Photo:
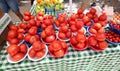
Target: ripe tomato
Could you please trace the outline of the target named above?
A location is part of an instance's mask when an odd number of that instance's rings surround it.
[[[99,41],[105,41],[106,37],[104,33],[97,33],[95,39]]]
[[[74,22],[76,21],[71,21],[69,22],[70,26],[77,24]]]
[[[103,27],[101,27],[98,31],[98,33],[104,33],[105,31]]]
[[[64,33],[68,32],[68,26],[66,25],[62,25],[60,28],[63,33]]]
[[[76,32],[77,30],[76,26],[75,25],[71,25],[70,28],[72,32]]]
[[[39,51],[38,51],[35,56],[37,59],[41,58],[45,55],[45,51],[43,50]]]
[[[11,44],[18,44],[19,43],[19,39],[17,38],[13,38],[8,42]]]
[[[67,44],[63,41],[61,41],[62,48],[65,49],[67,48]]]
[[[51,25],[50,20],[51,19],[47,19],[43,21],[45,25],[48,25],[46,26]]]
[[[59,27],[60,25],[61,24],[57,21],[55,21],[56,26]]]
[[[36,52],[35,52],[33,48],[31,49],[30,49],[29,53],[28,53],[30,57],[33,57],[31,58],[35,57]]]
[[[13,30],[10,30],[8,33],[8,37],[12,38],[16,38],[18,35],[17,31]]]
[[[63,49],[62,49],[60,50],[59,50],[55,52],[54,53],[55,57],[60,57],[64,56],[65,53]]]
[[[88,16],[88,18],[92,19],[93,17],[93,15],[92,14],[88,12],[86,15]]]
[[[86,36],[84,34],[78,33],[76,36],[76,40],[79,42],[85,42],[86,40]]]
[[[44,16],[44,12],[39,12],[38,15],[40,16]]]
[[[107,18],[106,14],[103,14],[99,16],[99,20],[101,21],[105,21]]]
[[[90,13],[94,15],[96,13],[96,9],[95,8],[91,8],[90,11]]]
[[[38,51],[42,49],[41,44],[41,42],[39,41],[35,41],[32,46],[35,51]]]
[[[18,33],[17,39],[18,37],[19,40],[23,40],[24,36],[24,34],[22,33]]]
[[[79,42],[77,41],[75,36],[74,36],[70,38],[70,41],[72,45],[75,45]]]
[[[78,14],[82,14],[83,12],[83,11],[80,7],[77,12]]]
[[[31,36],[30,34],[26,34],[26,37],[25,35],[24,40],[28,42],[30,40]]]
[[[27,25],[25,23],[21,22],[20,24],[20,28],[25,29],[27,28]]]
[[[53,51],[57,51],[61,49],[62,49],[62,45],[61,45],[60,41],[56,40],[52,42],[51,45],[53,49]]]
[[[88,23],[90,20],[91,19],[86,16],[84,16],[82,20],[84,23]]]
[[[32,27],[28,30],[28,33],[32,35],[36,35],[37,31],[37,27],[34,26]]]
[[[30,37],[32,38],[29,39],[29,41],[32,45],[35,41],[39,41],[39,36],[38,35],[34,35]]]
[[[53,35],[49,35],[51,36],[46,37],[46,42],[49,43],[53,42],[55,40],[55,36]]]
[[[39,21],[43,21],[43,17],[38,15],[37,14],[36,19]]]
[[[18,31],[18,33],[25,33],[26,32],[25,29],[21,28],[19,28]]]
[[[24,56],[24,54],[22,53],[18,53],[16,54],[12,57],[13,62],[14,61],[18,61],[21,60]]]
[[[36,25],[36,21],[33,19],[32,18],[29,22],[29,23],[31,26],[35,26]]]
[[[25,11],[24,14],[26,16],[30,16],[31,15],[29,11]]]
[[[66,20],[62,17],[59,17],[58,19],[59,23],[62,23]]]
[[[52,35],[52,33],[49,33],[53,30],[49,28],[45,28],[45,34],[48,36]]]
[[[17,31],[18,30],[18,26],[12,24],[11,26],[10,24],[10,30],[14,30]]]
[[[41,32],[41,36],[43,39],[46,38],[46,34],[44,30]]]
[[[26,44],[21,44],[19,45],[20,51],[20,52],[25,53],[27,53],[27,49],[28,51],[27,46]]]
[[[77,32],[82,34],[86,33],[85,32],[84,28],[81,28],[80,30],[79,28]]]
[[[72,36],[72,32],[70,31],[69,30],[66,34],[66,37],[69,38]]]
[[[79,18],[81,18],[81,20],[84,16],[83,12],[82,14],[79,14]]]
[[[32,27],[33,26],[28,23],[27,26],[28,29]]]
[[[83,41],[82,43],[78,43],[75,47],[79,49],[84,49],[85,47],[85,43]]]
[[[29,21],[31,19],[30,16],[24,16],[24,20],[27,21]]]
[[[93,18],[93,19],[95,23],[98,22],[98,17],[97,17]]]
[[[19,47],[15,44],[13,44],[7,47],[7,52],[11,55],[9,56],[14,56],[15,54],[19,52]]]
[[[39,27],[41,26],[41,21],[36,21],[36,26]]]
[[[44,29],[47,27],[46,24],[43,23],[42,25],[41,23],[41,27]]]
[[[95,36],[91,36],[88,38],[88,42],[90,46],[96,46],[97,44],[97,39],[96,41]]]
[[[92,24],[93,23],[89,22],[84,25],[88,26],[91,26]]]
[[[66,34],[61,32],[59,32],[58,35],[59,38],[64,40],[65,38],[66,40]]]
[[[101,28],[103,26],[99,23],[95,23],[93,26],[93,28],[97,30]]]
[[[108,43],[105,41],[101,41],[103,42],[98,42],[99,48],[103,50],[108,47]]]
[[[76,24],[77,29],[81,29],[82,28],[84,24],[83,21],[77,21]]]
[[[93,28],[91,27],[89,30],[89,32],[93,34],[97,34],[97,31]]]
[[[75,21],[73,20],[77,19],[76,15],[74,13],[72,16],[71,14],[71,18],[70,16],[71,20]]]
[[[33,19],[35,18],[34,15],[31,15],[30,18]]]

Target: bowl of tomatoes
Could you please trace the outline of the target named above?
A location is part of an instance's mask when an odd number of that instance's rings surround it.
[[[43,43],[39,41],[34,42],[33,44],[28,51],[28,59],[32,61],[37,61],[41,60],[46,57],[47,53],[48,53],[48,49],[47,45],[46,45]]]
[[[23,43],[19,44],[21,45],[12,44],[7,47],[7,51],[8,55],[7,54],[7,59],[9,63],[17,63],[23,61],[26,57],[28,53],[28,49],[29,49],[27,45]]]
[[[68,51],[68,48],[67,43],[66,43],[63,41],[56,40],[50,44],[48,49],[50,54],[51,55],[56,58],[60,58],[66,55]]]

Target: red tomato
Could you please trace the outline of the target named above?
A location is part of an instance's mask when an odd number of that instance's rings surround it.
[[[41,32],[41,36],[43,39],[46,38],[46,34],[44,30]]]
[[[54,50],[52,46],[52,44],[50,44],[48,48],[48,50],[52,53]]]
[[[38,16],[37,14],[36,19],[39,21],[43,21],[43,17],[42,16]]]
[[[60,41],[56,40],[52,42],[51,45],[53,49],[53,51],[57,51],[61,49],[62,49],[62,45],[61,45]]]
[[[41,42],[41,48],[44,49],[45,48],[45,44]]]
[[[82,20],[84,23],[88,23],[90,20],[91,19],[86,16],[84,16]]]
[[[70,41],[72,45],[75,45],[79,42],[77,41],[75,36],[74,36],[70,38]]]
[[[97,45],[97,41],[94,36],[90,36],[88,39],[88,42],[90,46],[96,46]]]
[[[44,30],[47,26],[43,23],[41,26]]]
[[[54,53],[55,57],[63,57],[65,53],[63,49],[59,50],[55,52]]]
[[[56,26],[59,27],[60,25],[61,24],[57,21],[55,21]]]
[[[37,59],[41,58],[45,55],[45,51],[43,50],[39,51],[38,51],[35,56]]]
[[[69,22],[70,26],[77,24],[74,22],[76,21],[71,21]]]
[[[78,43],[75,47],[79,49],[84,49],[85,47],[85,43]]]
[[[82,34],[86,33],[85,32],[84,28],[79,29],[77,32]]]
[[[8,42],[11,44],[18,44],[19,43],[19,39],[17,38],[13,38]]]
[[[41,26],[41,21],[36,21],[36,26],[39,27]]]
[[[98,17],[96,17],[93,19],[95,23],[98,22]]]
[[[29,11],[25,11],[24,14],[26,16],[30,16],[31,15]]]
[[[83,12],[83,11],[80,7],[77,12],[78,14],[82,14]]]
[[[18,26],[12,24],[11,26],[10,24],[10,30],[14,30],[17,31],[18,30]]]
[[[44,16],[44,12],[39,12],[38,15],[40,16]]]
[[[99,23],[94,23],[93,28],[97,30],[101,28],[103,26]]]
[[[98,42],[99,48],[103,50],[108,47],[108,43],[105,41],[101,41],[103,42]]]
[[[48,25],[52,25],[51,24],[49,19],[47,19],[43,21],[45,25],[46,23],[47,27]]]
[[[32,19],[28,16],[24,16],[24,20],[26,21],[30,21],[28,20]]]
[[[55,40],[55,36],[53,35],[48,36],[46,38],[46,42],[49,43],[53,42]]]
[[[83,12],[82,14],[79,14],[79,18],[83,18],[84,16]]]
[[[8,37],[12,38],[16,38],[18,35],[18,33],[14,30],[10,30],[8,33]]]
[[[71,20],[75,21],[73,20],[77,19],[76,15],[74,13],[72,16],[71,14],[71,18],[70,16]]]
[[[59,23],[62,23],[66,20],[62,17],[59,17],[58,19]]]
[[[7,47],[7,52],[12,56],[13,56],[19,52],[19,47],[17,45],[13,44]]]
[[[93,14],[92,14],[88,12],[86,15],[88,16],[88,18],[92,19],[93,18]]]
[[[99,20],[101,21],[105,21],[107,18],[106,14],[103,14],[99,16]]]
[[[35,58],[36,52],[33,50],[35,49],[31,49],[28,54],[29,54],[29,56],[33,58],[34,56]]]
[[[31,39],[30,37],[29,41],[32,45],[35,41],[39,41],[39,36],[37,35],[33,35],[35,36],[31,36]]]
[[[97,39],[95,40],[101,41],[105,41],[106,38],[104,33],[97,33],[95,38]]]
[[[24,40],[28,42],[30,40],[31,36],[32,35],[28,34],[24,37]]]
[[[91,26],[92,24],[93,23],[89,22],[84,25],[88,26]]]
[[[97,31],[93,28],[91,27],[89,30],[89,32],[93,34],[97,34]]]
[[[41,42],[39,41],[35,41],[32,46],[35,51],[38,51],[42,49],[41,44]]]
[[[68,32],[68,26],[66,25],[64,25],[60,27],[61,31],[64,33]]]
[[[25,33],[26,31],[24,29],[20,28],[18,29],[18,33]]]
[[[34,15],[31,15],[30,18],[33,19],[35,18]]]
[[[22,33],[18,33],[17,39],[18,37],[19,40],[23,40],[24,36],[24,34]]]
[[[28,30],[28,33],[32,35],[36,35],[37,31],[37,27],[34,26],[32,27]]]
[[[27,26],[28,29],[32,27],[33,26],[28,23]]]
[[[72,36],[72,32],[70,31],[66,33],[66,37],[69,38]]]
[[[98,33],[104,33],[105,31],[103,27],[101,27],[98,31]]]
[[[45,28],[45,34],[48,36],[52,35],[52,33],[49,33],[53,30],[49,28]]]
[[[63,41],[61,41],[62,48],[65,49],[69,46],[66,45],[68,44]]]
[[[20,25],[21,28],[26,29],[27,27],[27,25],[25,23],[21,22]]]
[[[94,15],[96,13],[96,9],[95,8],[91,8],[90,11],[90,13]]]
[[[27,53],[27,49],[28,51],[26,44],[21,44],[19,45],[20,51],[20,52],[25,53]]]
[[[77,29],[81,29],[82,28],[84,24],[83,21],[79,20],[81,21],[77,21],[76,24]]]
[[[85,42],[86,40],[86,36],[84,34],[78,33],[76,36],[76,40],[79,42]]]
[[[36,25],[36,21],[33,19],[32,18],[29,22],[29,23],[31,26],[35,26]]]
[[[58,35],[59,38],[64,40],[65,38],[66,40],[66,34],[61,32],[59,32]]]
[[[24,56],[24,54],[22,53],[18,53],[12,57],[13,62],[14,61],[18,61],[21,60]]]
[[[70,29],[71,29],[72,32],[76,32],[77,31],[77,27],[75,25],[71,25]]]

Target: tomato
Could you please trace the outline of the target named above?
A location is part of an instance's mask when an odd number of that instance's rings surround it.
[[[77,21],[76,24],[77,29],[81,29],[82,28],[84,24],[83,21]]]
[[[52,35],[52,33],[49,33],[53,30],[49,28],[45,28],[45,34],[48,36]]]
[[[101,41],[105,41],[106,38],[104,33],[97,33],[95,38],[97,39],[95,40]]]
[[[28,16],[24,16],[24,20],[26,21],[30,21],[28,20],[32,19]]]
[[[17,31],[18,30],[18,26],[12,24],[11,26],[10,24],[10,30],[14,30]]]
[[[97,39],[96,41],[95,36],[91,36],[88,38],[88,42],[90,46],[96,46],[97,44]]]
[[[89,32],[93,34],[97,34],[97,31],[93,28],[91,28],[90,27]]]
[[[45,55],[45,51],[43,50],[39,51],[38,51],[35,56],[37,59],[41,58]]]
[[[93,15],[92,14],[88,12],[86,15],[88,16],[88,18],[92,19],[93,17]]]
[[[95,23],[98,22],[98,17],[96,17],[93,19]]]
[[[83,11],[80,7],[77,12],[78,14],[82,14],[83,12]]]
[[[55,57],[60,57],[64,56],[65,53],[63,49],[62,49],[60,50],[59,50],[55,52],[54,53]]]
[[[20,25],[21,28],[26,29],[27,27],[27,25],[25,23],[21,22]]]
[[[18,61],[21,60],[24,56],[24,54],[22,53],[18,53],[12,57],[13,62],[14,61]]]
[[[41,26],[44,30],[47,26],[43,23]]]
[[[51,24],[49,19],[47,19],[43,21],[45,25],[46,23],[47,27],[48,25],[52,25]]]
[[[75,36],[74,36],[70,38],[70,41],[72,45],[75,45],[79,42],[77,41]]]
[[[85,43],[78,43],[75,47],[79,49],[84,49],[85,47]]]
[[[74,13],[72,16],[71,14],[71,18],[70,16],[71,20],[75,21],[73,20],[77,19],[76,15]]]
[[[36,25],[36,21],[33,19],[32,18],[29,22],[29,23],[31,26],[35,26]]]
[[[28,29],[32,27],[33,26],[28,23],[27,26]]]
[[[90,13],[94,15],[96,13],[96,9],[95,8],[91,8],[90,11]]]
[[[32,35],[36,35],[37,31],[37,27],[34,26],[32,27],[28,30],[28,33]]]
[[[101,41],[103,42],[98,42],[99,48],[104,50],[104,49],[108,47],[108,43],[105,41]]]
[[[32,38],[29,39],[29,41],[32,45],[35,41],[39,41],[39,36],[38,35],[34,35],[30,37]]]
[[[72,32],[70,31],[69,30],[66,34],[66,37],[69,38],[72,36]]]
[[[35,57],[36,53],[33,48],[31,49],[30,49],[29,53],[28,53],[30,57],[33,57],[31,58]]]
[[[53,19],[53,16],[52,15],[48,15],[48,19]]]
[[[18,37],[19,40],[23,40],[24,36],[24,34],[22,33],[18,33],[17,39]]]
[[[86,16],[84,16],[82,20],[84,23],[88,23],[90,20],[91,19]]]
[[[101,27],[98,31],[98,33],[104,33],[105,31],[103,27]]]
[[[92,24],[93,23],[89,22],[84,25],[88,26],[91,26]]]
[[[79,14],[79,18],[83,18],[84,16],[83,12],[82,14]]]
[[[51,35],[46,37],[46,41],[47,43],[51,43],[52,42],[56,39],[54,35]]]
[[[70,26],[77,24],[74,22],[76,21],[71,21],[69,22]]]
[[[12,38],[16,38],[18,35],[17,31],[13,30],[10,30],[8,33],[8,37]]]
[[[103,26],[99,23],[94,23],[93,28],[97,30],[101,28]]]
[[[51,45],[53,49],[53,51],[57,51],[61,49],[62,49],[62,45],[61,45],[60,41],[56,40],[52,42]]]
[[[17,38],[13,38],[8,42],[11,44],[18,44],[19,43],[19,39]]]
[[[86,33],[85,32],[84,28],[79,29],[77,32],[82,34]]]
[[[41,36],[43,39],[46,38],[46,34],[44,30],[41,32]]]
[[[68,26],[66,25],[61,26],[60,29],[63,30],[61,31],[65,33],[68,32]]]
[[[36,21],[36,26],[39,27],[41,26],[41,21]]]
[[[68,44],[63,41],[61,41],[62,48],[65,49],[69,46],[66,45]]]
[[[55,21],[56,26],[59,27],[60,25],[61,24],[57,21]]]
[[[59,17],[58,19],[59,23],[62,23],[66,20],[62,17]]]
[[[51,43],[48,48],[48,50],[52,53],[54,51]]]
[[[76,32],[77,31],[77,27],[75,25],[71,25],[70,28],[72,32]]]
[[[19,52],[19,47],[15,44],[13,44],[7,47],[7,52],[11,55],[9,56],[13,56]]]
[[[34,15],[31,15],[30,18],[33,19],[35,18]]]
[[[31,36],[30,34],[26,34],[26,37],[25,35],[24,40],[28,42],[30,40]]]
[[[38,15],[40,16],[44,16],[44,12],[39,12]]]
[[[35,41],[32,46],[35,51],[38,51],[42,49],[41,44],[41,42],[39,41]]]
[[[85,42],[86,40],[86,36],[84,34],[78,33],[76,36],[76,40],[79,42]]]
[[[37,14],[36,19],[39,21],[43,21],[43,17],[42,16],[38,16]]]
[[[25,29],[19,28],[18,31],[18,33],[25,33],[26,32]]]
[[[41,48],[44,49],[45,48],[45,44],[41,42]]]
[[[27,46],[26,44],[21,44],[19,45],[20,51],[20,52],[25,53],[27,53],[27,49],[28,51]]]
[[[61,32],[59,32],[58,35],[59,38],[62,39],[66,39],[66,34]]]
[[[101,21],[105,21],[107,18],[106,14],[103,14],[99,16],[99,20]]]
[[[26,16],[30,16],[31,15],[29,11],[25,11],[24,14]]]

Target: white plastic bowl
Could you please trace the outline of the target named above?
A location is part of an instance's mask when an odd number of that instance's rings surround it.
[[[10,55],[8,53],[7,57],[7,61],[10,63],[16,63],[20,62],[24,60],[28,54],[28,51],[29,49],[27,45],[27,52],[21,60],[17,61],[13,61]]]
[[[46,57],[46,56],[48,52],[48,48],[46,44],[45,47],[45,55],[39,59],[30,57],[29,55],[29,51],[32,49],[32,45],[28,51],[28,59],[32,61],[37,61],[41,60]]]

